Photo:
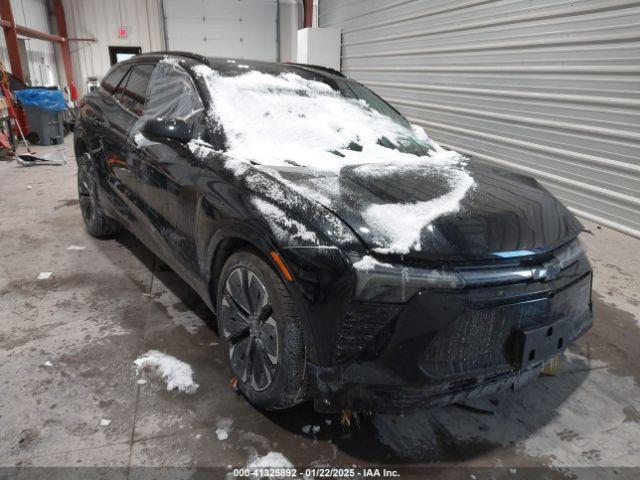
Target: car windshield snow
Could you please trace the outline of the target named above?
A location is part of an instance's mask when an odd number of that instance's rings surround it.
[[[413,126],[389,105],[371,91],[354,81],[337,77],[318,79],[314,77],[306,78],[292,72],[273,74],[251,69],[235,69],[221,73],[201,64],[195,68],[198,75],[203,77],[210,93],[213,107],[209,114],[224,128],[229,152],[234,156],[267,164],[279,164],[283,162],[322,169],[334,169],[347,163],[372,163],[403,160],[398,155],[405,157],[428,156],[435,148],[421,128]]]

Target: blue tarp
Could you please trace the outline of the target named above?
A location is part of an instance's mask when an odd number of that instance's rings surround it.
[[[19,102],[24,106],[36,106],[42,109],[59,112],[65,110],[67,107],[63,95],[59,90],[37,89],[23,89],[14,92]]]

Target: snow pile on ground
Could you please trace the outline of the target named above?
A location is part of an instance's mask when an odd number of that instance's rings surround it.
[[[195,392],[199,386],[193,379],[193,371],[190,365],[171,356],[155,350],[151,350],[134,361],[135,365],[139,373],[143,370],[150,370],[159,373],[167,384],[167,390],[177,389],[181,392],[190,394]]]
[[[364,100],[345,97],[326,83],[307,79],[293,73],[272,75],[253,70],[237,75],[221,75],[205,65],[197,65],[193,71],[207,83],[215,108],[207,114],[221,124],[227,139],[229,160],[224,164],[238,175],[245,175],[251,168],[251,162],[278,167],[303,166],[319,171],[339,173],[345,166],[358,166],[353,171],[361,176],[382,176],[405,169],[428,170],[446,178],[450,191],[432,200],[410,204],[383,204],[370,206],[363,216],[380,236],[384,247],[377,250],[381,253],[406,253],[413,248],[420,248],[420,231],[440,216],[456,212],[469,189],[473,187],[474,181],[464,168],[466,159],[456,152],[445,150],[430,140],[423,129],[414,125],[402,124],[374,109]],[[260,205],[269,219],[283,223],[281,216],[269,205]],[[298,235],[306,235],[304,231],[298,228]],[[401,147],[401,151],[390,146]]]
[[[263,456],[259,456],[255,455],[250,458],[247,468],[293,468],[293,464],[281,453],[277,452],[270,452]]]

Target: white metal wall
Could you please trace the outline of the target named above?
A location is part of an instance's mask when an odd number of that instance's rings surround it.
[[[270,61],[275,61],[278,56],[277,25],[278,2],[274,0],[164,0],[166,36],[169,49],[195,52],[208,56],[223,56]]]
[[[27,54],[26,65],[23,65],[23,69],[27,70],[32,86],[43,86],[58,85],[58,79],[54,45],[50,42],[18,36],[25,41]],[[11,4],[15,23],[44,32],[51,33],[46,5],[46,0],[11,0]],[[11,71],[4,34],[0,33],[0,56],[7,69]]]
[[[88,77],[92,76],[100,79],[110,67],[109,46],[124,46],[141,47],[142,52],[158,51],[164,49],[162,30],[162,13],[160,0],[63,0],[69,37],[95,38],[98,42],[71,42],[70,47],[75,80],[79,96],[86,94],[86,84]],[[122,26],[127,27],[127,37],[118,38],[118,29]]]
[[[578,214],[640,237],[640,2],[629,0],[353,0],[320,0],[319,25],[342,27],[342,70],[382,95],[413,121],[423,126],[434,139],[458,150],[535,176]]]

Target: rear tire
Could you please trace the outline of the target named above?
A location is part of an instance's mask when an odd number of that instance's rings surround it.
[[[268,410],[289,408],[302,400],[305,362],[305,350],[302,323],[297,313],[295,302],[284,283],[271,266],[255,253],[248,251],[240,251],[231,255],[223,267],[218,284],[217,295],[218,328],[225,345],[230,368],[237,381],[238,390],[256,407]]]
[[[85,226],[88,233],[97,238],[102,238],[112,236],[118,233],[122,228],[119,223],[107,215],[104,211],[100,203],[97,186],[97,172],[92,161],[85,152],[85,157],[79,159],[77,176],[78,190],[80,207]]]

